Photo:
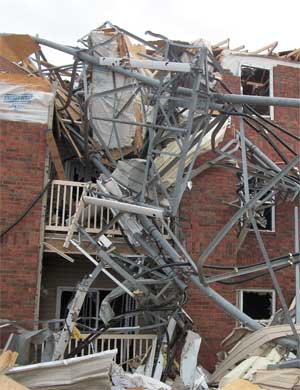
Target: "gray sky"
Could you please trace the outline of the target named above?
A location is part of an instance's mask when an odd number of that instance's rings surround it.
[[[140,36],[147,30],[165,35],[172,39],[191,40],[203,38],[213,43],[218,42],[230,37],[232,47],[244,44],[249,50],[254,50],[274,41],[279,41],[278,50],[292,49],[300,47],[300,0],[286,0],[282,1],[270,0],[217,0],[211,1],[189,0],[52,0],[0,0],[1,7],[0,20],[0,32],[37,34],[41,37],[61,43],[75,45],[78,39],[107,20]],[[48,50],[44,50],[51,62],[70,62],[67,56],[59,56]]]

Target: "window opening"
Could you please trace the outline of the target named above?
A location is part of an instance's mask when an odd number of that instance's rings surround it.
[[[260,290],[251,289],[247,290],[238,290],[238,305],[241,310],[246,314],[252,318],[258,321],[264,322],[269,320],[275,312],[275,290]]]
[[[241,87],[243,95],[266,96],[270,96],[270,70],[266,69],[258,68],[250,66],[241,66]],[[260,105],[255,104],[250,106],[254,109],[260,114],[264,116],[270,116],[270,106]]]

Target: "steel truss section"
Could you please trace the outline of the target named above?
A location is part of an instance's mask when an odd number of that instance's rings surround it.
[[[99,313],[104,324],[81,347],[92,341],[95,336],[125,316],[141,316],[144,326],[162,329],[162,340],[169,318],[183,316],[182,306],[185,302],[188,283],[192,282],[196,287],[237,320],[258,331],[262,325],[245,314],[211,288],[209,284],[268,269],[286,317],[294,335],[277,341],[284,345],[299,350],[299,338],[274,271],[291,263],[295,264],[297,284],[299,290],[299,247],[296,222],[294,253],[275,259],[269,258],[257,225],[257,218],[266,201],[275,195],[286,201],[294,200],[300,193],[299,157],[287,140],[300,140],[297,136],[256,113],[250,105],[254,104],[290,107],[300,107],[300,99],[276,97],[246,96],[229,93],[220,93],[218,73],[221,69],[207,44],[192,45],[175,42],[159,35],[159,44],[144,40],[112,24],[107,24],[115,32],[98,45],[93,46],[90,36],[81,40],[85,47],[81,49],[54,43],[38,37],[33,38],[38,43],[74,56],[75,60],[72,70],[71,92],[77,67],[83,70],[82,122],[67,124],[79,150],[84,151],[86,172],[90,163],[101,172],[95,188],[86,186],[64,244],[73,243],[83,255],[96,266],[91,278],[105,271],[104,265],[110,266],[119,277],[112,280],[119,286],[105,298]],[[191,258],[172,226],[176,222],[183,194],[192,179],[212,166],[216,166],[236,172],[239,182],[238,198],[230,204],[238,210],[202,252],[197,262]],[[241,226],[240,240],[244,240],[250,225],[253,227],[264,262],[250,267],[215,275],[208,275],[206,261],[233,227]],[[129,259],[114,249],[111,253],[79,224],[81,214],[88,203],[108,206],[114,218],[99,234],[103,236],[113,223],[118,223],[126,242],[137,253],[136,260]],[[64,327],[55,346],[54,359],[62,358],[89,284],[83,280],[84,289],[78,289]],[[104,56],[101,50],[107,45],[114,44],[121,35],[125,41],[130,38],[151,49],[151,54],[141,53],[139,59],[126,55],[118,57],[114,55]],[[87,67],[106,74],[113,86],[99,92],[88,94]],[[132,129],[141,128],[143,141],[137,153],[122,147],[121,128]],[[110,303],[123,294],[128,294],[136,300],[136,311],[115,316]],[[248,138],[248,128],[258,133],[282,161],[280,167]],[[239,128],[231,140],[221,147],[230,117],[239,116]],[[111,106],[110,114],[94,113],[94,105],[102,99],[107,99]],[[214,153],[214,158],[195,167],[198,156],[208,150]],[[84,238],[96,249],[97,257],[93,258],[81,246]],[[300,304],[299,294],[296,294],[296,314],[299,323]],[[140,109],[138,118],[132,116],[133,106],[138,103]],[[248,187],[251,178],[256,178],[253,191]],[[101,131],[101,126],[110,126],[108,135]],[[69,106],[71,91],[62,110]],[[73,237],[76,231],[80,236],[77,242]],[[161,228],[167,232],[169,240],[161,232]],[[115,148],[111,147],[111,139],[115,140]],[[123,84],[117,82],[121,76]]]

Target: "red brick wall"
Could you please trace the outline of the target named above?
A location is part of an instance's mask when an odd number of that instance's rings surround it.
[[[46,125],[16,122],[0,121],[1,138],[0,145],[1,162],[0,166],[1,178],[1,208],[0,227],[1,231],[15,221],[29,205],[33,199],[43,189],[44,172],[46,152],[45,129]],[[35,309],[35,300],[37,289],[41,212],[41,202],[40,200],[24,219],[3,237],[1,244],[1,272],[0,276],[1,304],[0,318],[7,318],[17,320],[33,320]],[[22,324],[28,328],[32,327],[32,322]]]
[[[187,242],[188,251],[196,261],[215,235],[225,224],[237,210],[224,203],[234,201],[237,181],[236,176],[230,171],[219,168],[211,168],[193,180],[193,187],[191,191],[186,193],[183,200],[181,210],[182,226]],[[202,345],[200,351],[200,362],[212,371],[216,362],[216,354],[220,349],[220,342],[232,329],[236,323],[232,318],[214,304],[212,300],[202,294],[195,287],[191,286],[188,292],[187,310],[194,321],[194,328],[202,335]],[[263,260],[253,231],[249,233],[240,250],[236,254],[237,232],[234,227],[208,259],[206,264],[250,264]],[[276,206],[276,232],[262,232],[263,239],[270,257],[285,255],[294,250],[294,238],[293,209],[295,205],[299,203],[299,198],[294,204],[287,203]],[[300,97],[300,70],[284,66],[276,66],[274,70],[274,96],[293,97]],[[210,286],[235,305],[236,303],[236,289],[255,287],[264,288],[273,288],[269,275],[241,285],[231,286],[226,286],[216,283]],[[295,134],[300,135],[300,109],[275,107],[275,121]],[[294,295],[294,270],[288,268],[277,273],[278,278],[289,305]],[[246,133],[249,138],[258,142],[260,148],[276,161],[278,160],[264,141],[260,140],[254,131],[246,127]],[[225,81],[233,93],[240,93],[240,80],[227,72],[225,76]],[[300,146],[298,140],[289,143],[300,153]],[[210,153],[202,157],[199,162],[210,159],[214,154]],[[239,127],[236,117],[233,121],[233,126]],[[229,129],[228,136],[233,132]],[[279,301],[276,308],[280,308]]]

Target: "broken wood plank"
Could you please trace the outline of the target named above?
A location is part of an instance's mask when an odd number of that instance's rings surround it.
[[[59,180],[66,180],[66,179],[62,162],[60,156],[55,139],[52,130],[48,130],[46,133],[46,138],[47,142],[50,152],[51,158],[54,164],[57,175]]]
[[[300,384],[300,369],[295,368],[289,369],[287,368],[285,369],[268,370],[264,369],[258,370],[254,375],[254,383],[260,386],[264,389],[273,390],[287,390],[298,389]]]
[[[261,389],[259,385],[253,384],[247,380],[241,379],[237,379],[232,382],[228,384],[221,388],[221,390],[259,390]]]
[[[28,388],[21,384],[10,378],[5,375],[0,375],[0,386],[1,390],[29,390]]]
[[[228,371],[234,367],[234,365],[241,361],[253,353],[261,346],[268,342],[284,337],[293,335],[290,325],[278,325],[276,326],[272,326],[260,329],[261,330],[256,331],[249,335],[244,337],[240,342],[231,352],[223,362],[217,367],[215,371],[209,379],[209,383],[215,383],[219,381],[226,373]],[[300,325],[296,325],[297,333],[300,333]]]
[[[2,353],[0,357],[0,370],[1,370],[13,367],[14,366],[18,356],[18,353],[10,350],[7,350]]]
[[[9,34],[5,35],[0,35],[0,55],[10,61],[14,62],[18,62],[25,59],[31,54],[35,52],[40,50],[40,46],[28,35],[24,34]]]
[[[128,55],[128,51],[125,39],[123,34],[117,36],[118,50],[119,56],[122,57],[127,57]]]
[[[142,149],[143,145],[143,130],[142,126],[136,126],[136,129],[134,139],[134,146],[137,153]],[[134,105],[134,114],[136,122],[143,122],[143,118],[140,104],[137,102],[135,102]]]
[[[269,44],[257,50],[249,52],[250,55],[255,54],[261,54],[262,52],[267,50],[267,54],[272,54],[273,50],[275,49],[278,44],[278,41],[276,41],[274,42]]]
[[[24,69],[17,65],[11,62],[5,58],[1,56],[0,57],[0,69],[1,73],[12,73],[23,74],[23,75],[27,74],[27,73]]]
[[[67,106],[66,110],[74,122],[81,119],[81,113],[80,108],[77,103],[74,102],[74,100],[71,100],[68,107]],[[57,89],[57,96],[59,96],[55,99],[55,103],[56,105],[58,110],[62,108],[65,104],[68,98],[68,94],[60,85]]]
[[[71,135],[69,131],[63,122],[61,116],[56,112],[57,117],[62,130],[70,142],[79,159],[81,160],[83,157]]]
[[[65,259],[72,263],[74,263],[74,259],[69,256],[65,253],[61,251],[57,248],[48,242],[44,242],[45,247],[49,249],[51,252],[55,252],[56,253]]]

